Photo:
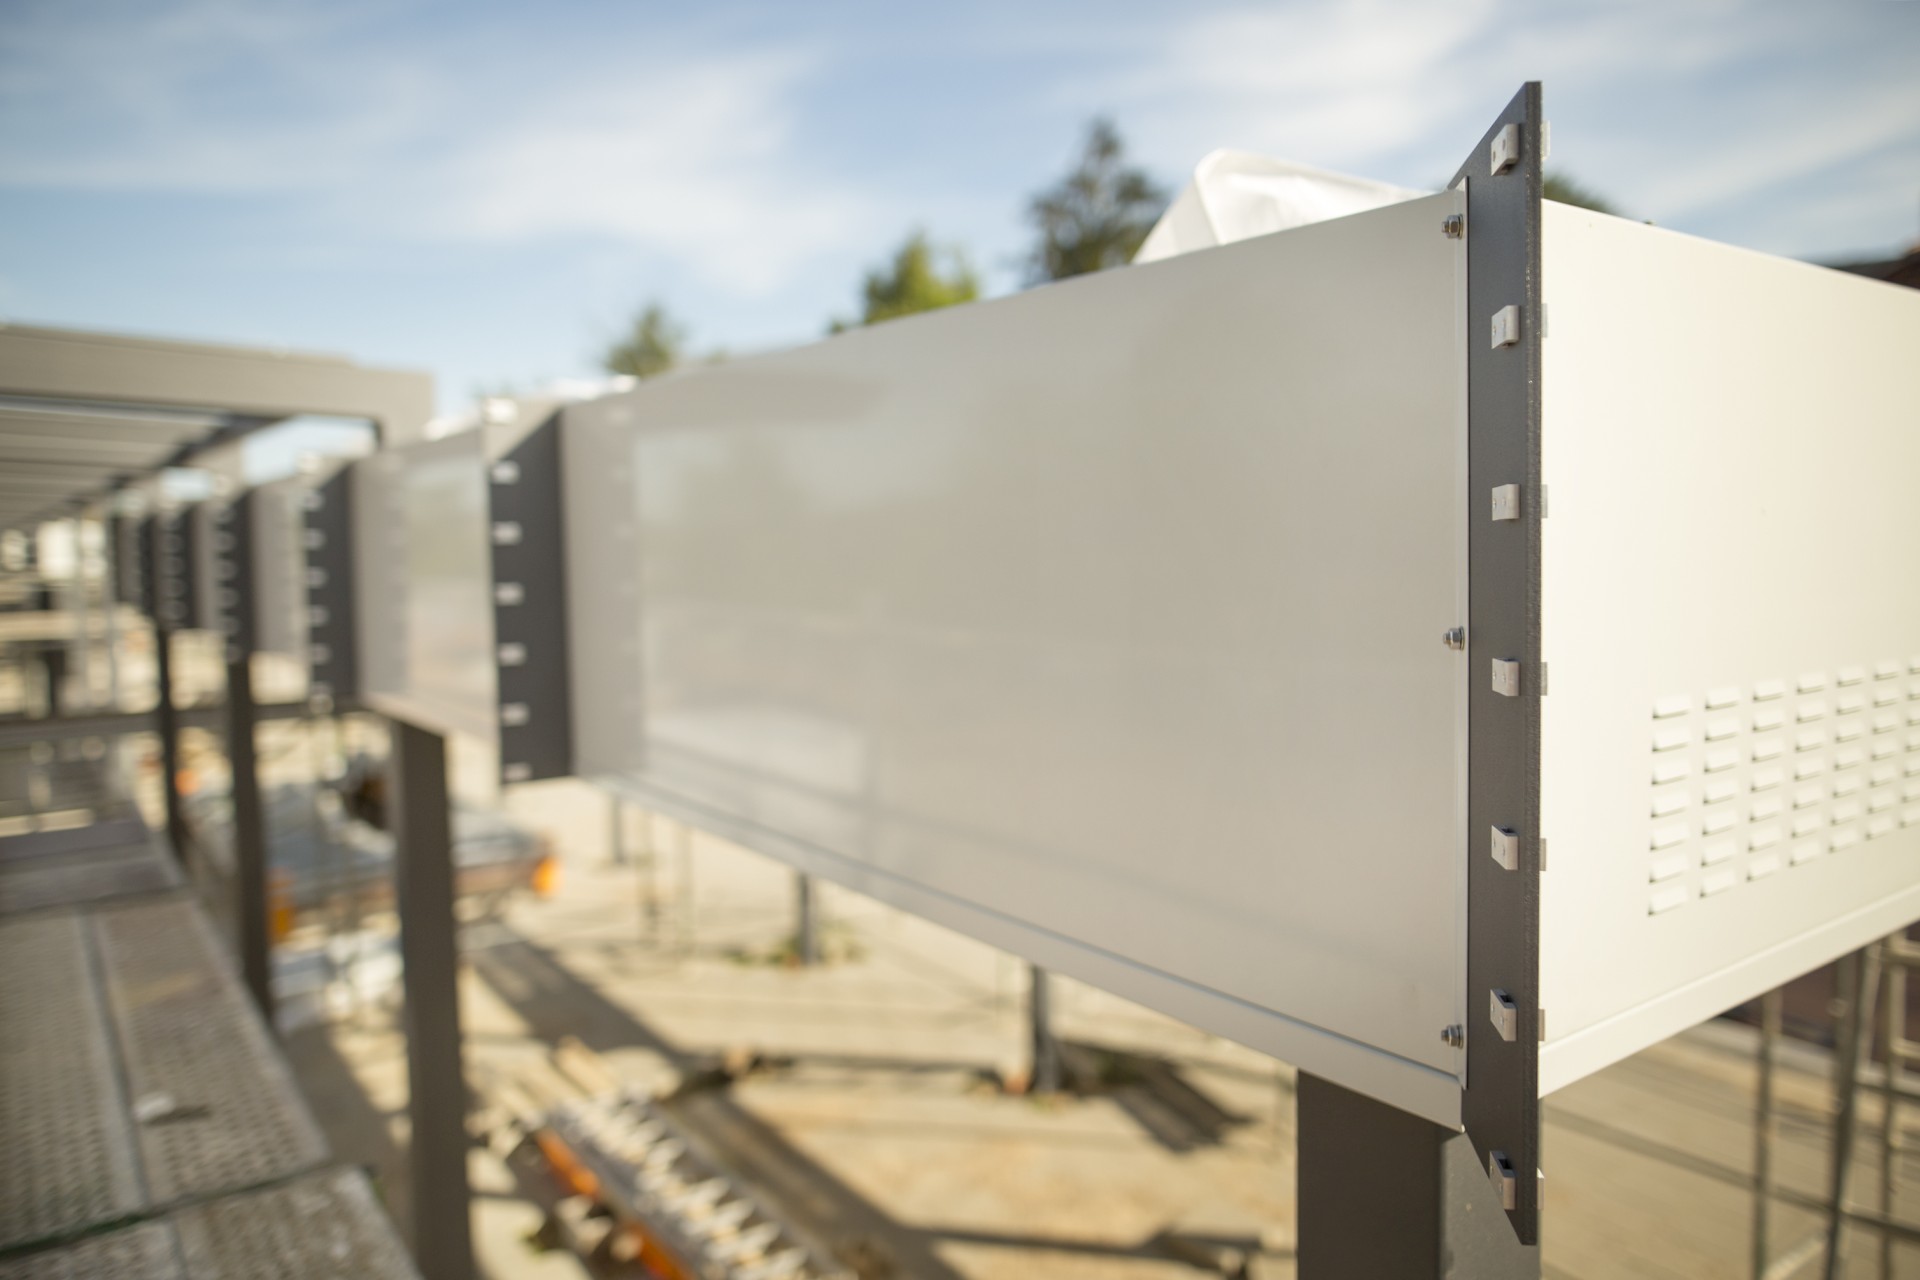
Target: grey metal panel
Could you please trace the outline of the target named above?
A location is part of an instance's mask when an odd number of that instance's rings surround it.
[[[168,1093],[176,1103],[176,1116],[166,1123],[143,1126],[138,1137],[150,1192],[156,1201],[231,1191],[312,1169],[325,1158],[325,1146],[263,1026],[249,1005],[196,906],[176,900],[100,912],[91,917],[132,1097]]]
[[[476,430],[401,449],[386,449],[352,465],[355,574],[361,696],[373,710],[440,731],[492,739],[498,727],[485,437]]]
[[[399,1280],[418,1276],[363,1174],[354,1169],[336,1169],[293,1180],[283,1185],[224,1198],[183,1211],[173,1217],[188,1275],[198,1280],[248,1280],[269,1275],[281,1280]]]
[[[249,491],[252,588],[254,612],[253,651],[303,658],[307,641],[308,615],[305,580],[305,500],[310,487],[305,479],[297,477],[261,485]]]
[[[495,530],[508,525],[517,532],[509,539],[496,538],[491,551],[498,702],[500,706],[499,759],[503,781],[516,782],[567,776],[573,767],[567,604],[568,583],[561,492],[561,421],[557,413],[535,428],[489,467],[490,519]]]
[[[1518,867],[1509,871],[1484,852],[1468,856],[1467,990],[1465,1124],[1483,1166],[1496,1157],[1511,1165],[1517,1194],[1509,1217],[1521,1243],[1539,1242],[1539,1044],[1540,701],[1544,688],[1541,654],[1540,214],[1542,114],[1539,83],[1528,83],[1501,114],[1460,171],[1467,191],[1469,468],[1468,472],[1469,610],[1468,848],[1500,828],[1519,835]],[[1519,127],[1519,155],[1503,173],[1492,173],[1491,147],[1509,125]],[[1490,519],[1492,489],[1510,483],[1520,485],[1520,519]],[[1519,307],[1519,341],[1495,347],[1492,319],[1507,306]],[[1496,692],[1490,670],[1501,659],[1520,663],[1519,696]],[[1488,1009],[1497,989],[1514,1005],[1513,1035],[1505,1039],[1492,1024]]]
[[[356,697],[360,691],[357,634],[358,621],[353,561],[353,489],[351,469],[342,467],[306,495],[306,586],[307,590],[309,687],[313,693],[340,701]]]
[[[1463,1058],[1441,1032],[1465,1020],[1464,657],[1441,641],[1464,611],[1464,250],[1441,227],[1464,203],[1453,192],[653,381],[564,413],[577,769],[591,778],[626,777],[645,798],[812,872],[875,894],[1445,1123],[1458,1122]]]
[[[149,1222],[32,1254],[0,1262],[0,1280],[183,1280],[174,1228],[167,1222]],[[274,1273],[271,1267],[260,1274]]]
[[[71,915],[0,923],[0,1147],[7,1155],[0,1167],[0,1248],[124,1216],[145,1203],[126,1112],[115,1078],[111,1042],[90,971],[83,923]]]

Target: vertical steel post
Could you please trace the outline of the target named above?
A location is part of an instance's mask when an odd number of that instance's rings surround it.
[[[1751,1268],[1753,1280],[1764,1280],[1768,1270],[1770,1249],[1770,1213],[1773,1190],[1772,1152],[1773,1132],[1774,1076],[1782,1016],[1783,990],[1776,987],[1762,997],[1756,1095],[1754,1172],[1755,1183],[1751,1246]]]
[[[121,686],[119,662],[119,609],[123,587],[119,580],[119,533],[117,524],[109,520],[107,526],[109,541],[102,567],[102,601],[107,688],[107,709],[115,713],[121,710]]]
[[[425,1280],[470,1280],[474,1273],[470,1221],[466,1118],[468,1099],[462,1066],[462,1044],[457,981],[458,949],[451,825],[444,738],[438,734],[398,720],[392,722],[391,812],[397,852],[396,875],[402,951],[411,1133],[409,1158],[414,1256]]]
[[[1835,1078],[1837,1101],[1829,1185],[1830,1199],[1824,1274],[1827,1280],[1837,1280],[1845,1271],[1847,1209],[1858,1107],[1859,1080],[1862,1058],[1871,1051],[1879,971],[1880,952],[1874,945],[1844,959],[1842,971],[1850,997],[1838,1030],[1835,1048]]]
[[[233,904],[243,980],[268,1026],[273,1026],[274,1002],[272,990],[266,837],[255,746],[255,706],[249,654],[229,652],[226,667],[226,732],[229,763],[235,874]]]
[[[156,727],[161,752],[162,782],[167,834],[177,860],[185,867],[189,844],[183,804],[178,788],[180,768],[179,719],[174,698],[172,671],[172,627],[163,586],[167,578],[168,555],[163,517],[156,515],[145,518],[138,527],[135,558],[144,577],[138,585],[137,597],[144,613],[151,619],[156,671]]]
[[[1905,1016],[1907,1001],[1906,970],[1898,953],[1907,940],[1904,929],[1880,943],[1884,952],[1883,1041],[1887,1057],[1882,1084],[1882,1112],[1879,1138],[1880,1154],[1879,1210],[1883,1220],[1893,1221],[1895,1206],[1895,1190],[1900,1151],[1898,1111],[1903,1071],[1902,1047],[1906,1039]],[[1892,1231],[1880,1231],[1880,1276],[1888,1279],[1895,1274],[1897,1242]]]
[[[68,651],[49,640],[41,650],[41,665],[43,669],[46,688],[46,719],[59,720],[67,714],[68,709],[64,695],[68,663]]]
[[[1029,965],[1030,979],[1028,1005],[1029,1021],[1030,1063],[1028,1092],[1032,1094],[1050,1094],[1058,1092],[1062,1086],[1062,1064],[1059,1044],[1054,1035],[1051,1020],[1051,986],[1049,972],[1038,965]]]
[[[167,834],[177,860],[184,866],[187,860],[188,840],[183,801],[178,789],[180,766],[179,737],[179,719],[173,696],[171,651],[172,631],[156,619],[153,630],[156,664],[156,728],[160,743],[163,790]]]
[[[628,861],[628,855],[626,835],[626,807],[618,796],[609,796],[609,864],[615,866],[624,866]]]
[[[1470,1138],[1303,1072],[1297,1083],[1297,1263],[1301,1277],[1432,1277],[1450,1280],[1536,1280],[1542,1272],[1538,1245],[1521,1245],[1502,1211],[1494,1188]]]
[[[795,872],[796,912],[795,954],[798,965],[810,967],[819,964],[819,942],[816,924],[815,886],[812,877],[803,872]]]

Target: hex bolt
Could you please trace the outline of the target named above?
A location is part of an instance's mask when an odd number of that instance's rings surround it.
[[[1464,1028],[1458,1024],[1450,1024],[1442,1029],[1441,1037],[1444,1043],[1453,1048],[1458,1049],[1464,1045]]]
[[[1464,220],[1461,214],[1452,214],[1443,219],[1442,227],[1443,233],[1448,239],[1462,239],[1464,234]]]
[[[1443,641],[1448,648],[1455,650],[1464,650],[1466,643],[1466,632],[1464,627],[1457,626],[1447,630],[1443,634]]]

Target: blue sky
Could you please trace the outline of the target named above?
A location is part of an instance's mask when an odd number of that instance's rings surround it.
[[[1412,186],[1439,185],[1523,78],[1543,79],[1558,166],[1641,217],[1703,236],[1811,259],[1890,254],[1920,238],[1920,2],[1872,0],[1815,5],[1430,3],[845,5],[819,4],[485,3],[0,0],[0,318],[341,352],[368,362],[431,368],[449,410],[476,392],[592,372],[597,353],[644,300],[659,297],[691,324],[697,344],[741,351],[813,339],[833,314],[850,314],[860,274],[916,226],[966,247],[995,292],[1018,287],[1025,198],[1064,169],[1091,114],[1109,112],[1143,163],[1174,188],[1208,149],[1237,146]]]

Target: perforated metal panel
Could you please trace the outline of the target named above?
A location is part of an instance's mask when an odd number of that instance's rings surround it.
[[[1920,823],[1920,662],[1896,658],[1761,680],[1749,688],[1734,684],[1662,697],[1652,707],[1648,912],[1660,916],[1833,855],[1842,855]]]
[[[128,1088],[135,1099],[162,1092],[174,1099],[174,1115],[141,1128],[138,1140],[152,1196],[158,1201],[249,1186],[314,1167],[325,1157],[325,1146],[296,1094],[286,1070],[220,955],[200,913],[189,902],[173,901],[97,913],[93,921],[112,1013],[120,1036]]]
[[[149,842],[139,845],[0,863],[0,916],[177,889],[181,882],[177,866]]]
[[[366,1280],[417,1275],[363,1175],[356,1170],[336,1169],[267,1190],[228,1197],[179,1214],[175,1219],[189,1274],[199,1280],[240,1280],[271,1275],[286,1280]]]
[[[174,1280],[182,1276],[173,1229],[165,1223],[147,1223],[44,1252],[0,1262],[0,1280]]]
[[[89,969],[83,922],[62,914],[0,924],[0,1152],[0,1246],[15,1245],[123,1215],[141,1206],[142,1198],[126,1113],[114,1076],[107,1026]],[[29,1270],[20,1275],[62,1274]]]

